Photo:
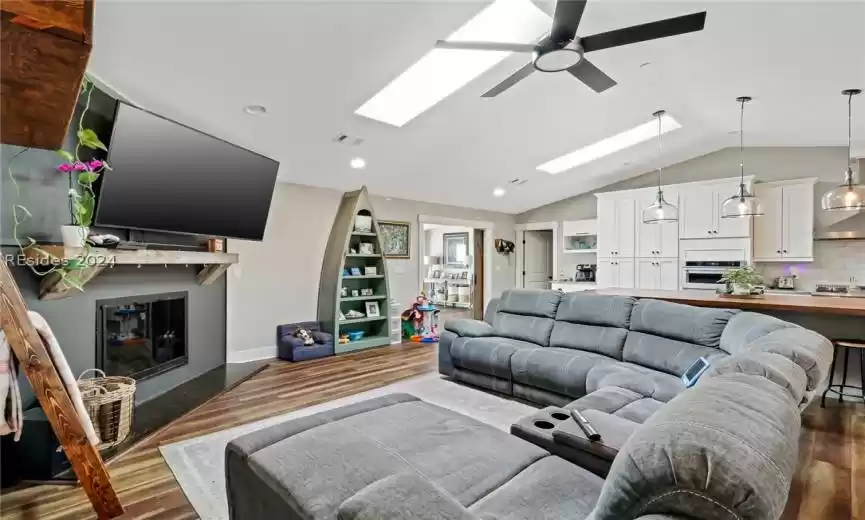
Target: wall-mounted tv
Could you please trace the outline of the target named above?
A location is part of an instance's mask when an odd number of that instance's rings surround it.
[[[95,221],[96,225],[254,240],[262,240],[279,165],[276,161],[172,121],[120,102],[117,107],[109,149],[108,162],[112,169],[102,176]]]

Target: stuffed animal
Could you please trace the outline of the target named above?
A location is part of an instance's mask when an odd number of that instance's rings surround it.
[[[305,346],[313,345],[314,341],[311,330],[300,328],[295,331],[294,336],[302,340]]]
[[[339,339],[339,344],[348,344],[350,341],[348,334],[342,333],[344,334],[340,334]]]

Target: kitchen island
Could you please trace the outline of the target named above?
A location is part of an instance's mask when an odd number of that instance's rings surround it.
[[[743,309],[757,312],[766,311],[779,311],[791,313],[824,314],[865,317],[865,297],[819,296],[795,294],[766,294],[759,297],[744,297],[722,296],[710,291],[693,290],[673,291],[630,289],[598,289],[597,294],[633,296],[631,297],[657,299],[699,306]]]

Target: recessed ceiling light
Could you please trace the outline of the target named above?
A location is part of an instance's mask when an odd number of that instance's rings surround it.
[[[633,128],[602,140],[538,166],[537,169],[552,174],[558,174],[575,167],[590,162],[653,138],[658,135],[657,120],[653,120]],[[665,133],[682,127],[679,123],[669,115],[665,114],[661,118],[661,134]]]
[[[262,115],[267,113],[266,106],[254,104],[256,105],[249,105],[244,108],[244,112],[250,115]]]
[[[433,49],[360,107],[355,113],[362,116],[400,127],[442,100],[500,62],[513,53],[447,49]],[[550,17],[528,0],[496,0],[448,37],[448,41],[490,41],[510,43],[532,43],[550,27]]]
[[[498,187],[493,190],[493,196],[498,197],[505,195],[506,191],[505,189]]]
[[[366,161],[362,158],[353,158],[350,162],[350,166],[355,169],[363,169],[366,165]]]

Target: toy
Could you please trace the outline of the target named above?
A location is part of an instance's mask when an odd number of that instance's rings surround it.
[[[339,344],[346,344],[350,343],[348,334],[344,333],[339,335]]]
[[[414,342],[436,342],[439,338],[437,331],[438,326],[437,321],[439,311],[434,306],[430,305],[428,300],[424,293],[420,293],[412,307],[402,313],[403,335]]]
[[[312,333],[309,329],[300,328],[295,331],[294,336],[302,340],[305,346],[313,345],[315,341],[314,341]]]

